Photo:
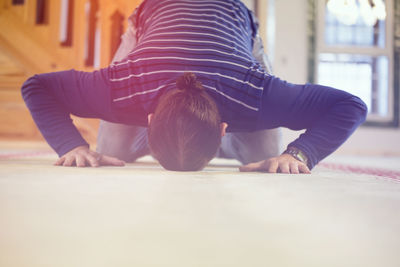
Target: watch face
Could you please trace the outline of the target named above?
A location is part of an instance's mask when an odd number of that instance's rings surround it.
[[[308,161],[307,157],[305,155],[302,151],[298,151],[297,154],[300,159],[305,163],[309,162]]]

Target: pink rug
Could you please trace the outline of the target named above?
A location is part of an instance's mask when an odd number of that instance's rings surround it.
[[[390,179],[397,182],[400,182],[400,171],[398,171],[382,168],[373,168],[367,167],[348,164],[333,163],[327,162],[323,162],[317,165],[317,166],[324,169],[335,171],[339,171],[344,173],[361,174],[374,176],[378,178]],[[0,152],[0,160],[24,159],[33,158],[38,158],[52,156],[57,156],[53,151],[45,150],[47,151],[25,151],[19,152],[11,151],[6,151]]]

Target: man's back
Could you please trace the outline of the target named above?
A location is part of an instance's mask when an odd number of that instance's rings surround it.
[[[157,104],[158,98],[167,91],[174,89],[176,79],[185,72],[193,72],[203,84],[207,91],[215,100],[221,108],[222,117],[233,124],[240,122],[253,122],[259,108],[266,73],[252,55],[253,22],[246,7],[240,1],[174,1],[166,0],[162,1],[146,0],[138,9],[135,24],[137,31],[137,47],[123,60],[111,65],[111,79],[113,87],[113,99],[115,107],[123,107],[129,105],[142,105],[147,112],[153,112]],[[243,124],[242,128],[250,127]]]

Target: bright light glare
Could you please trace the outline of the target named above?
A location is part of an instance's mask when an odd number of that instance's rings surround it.
[[[377,20],[386,20],[386,8],[385,3],[381,0],[372,0],[372,6],[369,0],[329,0],[327,4],[328,10],[335,15],[340,22],[346,25],[353,25],[357,23],[359,16],[361,16],[363,20],[368,26],[372,26],[376,24]]]
[[[376,5],[373,7],[373,11],[378,20],[385,20],[387,15],[386,11],[385,2],[384,4],[383,0],[373,0],[373,3]]]
[[[339,21],[346,25],[352,25],[356,23],[359,15],[358,8],[356,4],[356,0],[330,0],[327,4],[329,11],[336,15]]]
[[[377,18],[373,11],[373,9],[370,4],[369,1],[370,0],[359,0],[360,4],[360,8],[359,10],[362,17],[366,25],[371,26],[375,25],[377,21]]]

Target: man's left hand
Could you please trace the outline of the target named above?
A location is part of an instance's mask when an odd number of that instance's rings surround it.
[[[288,173],[295,174],[303,173],[306,174],[310,174],[311,172],[306,164],[296,159],[292,156],[288,154],[283,154],[279,156],[271,158],[258,162],[248,164],[240,167],[239,170],[242,172],[258,172],[279,173],[277,172],[283,173],[290,174]]]

